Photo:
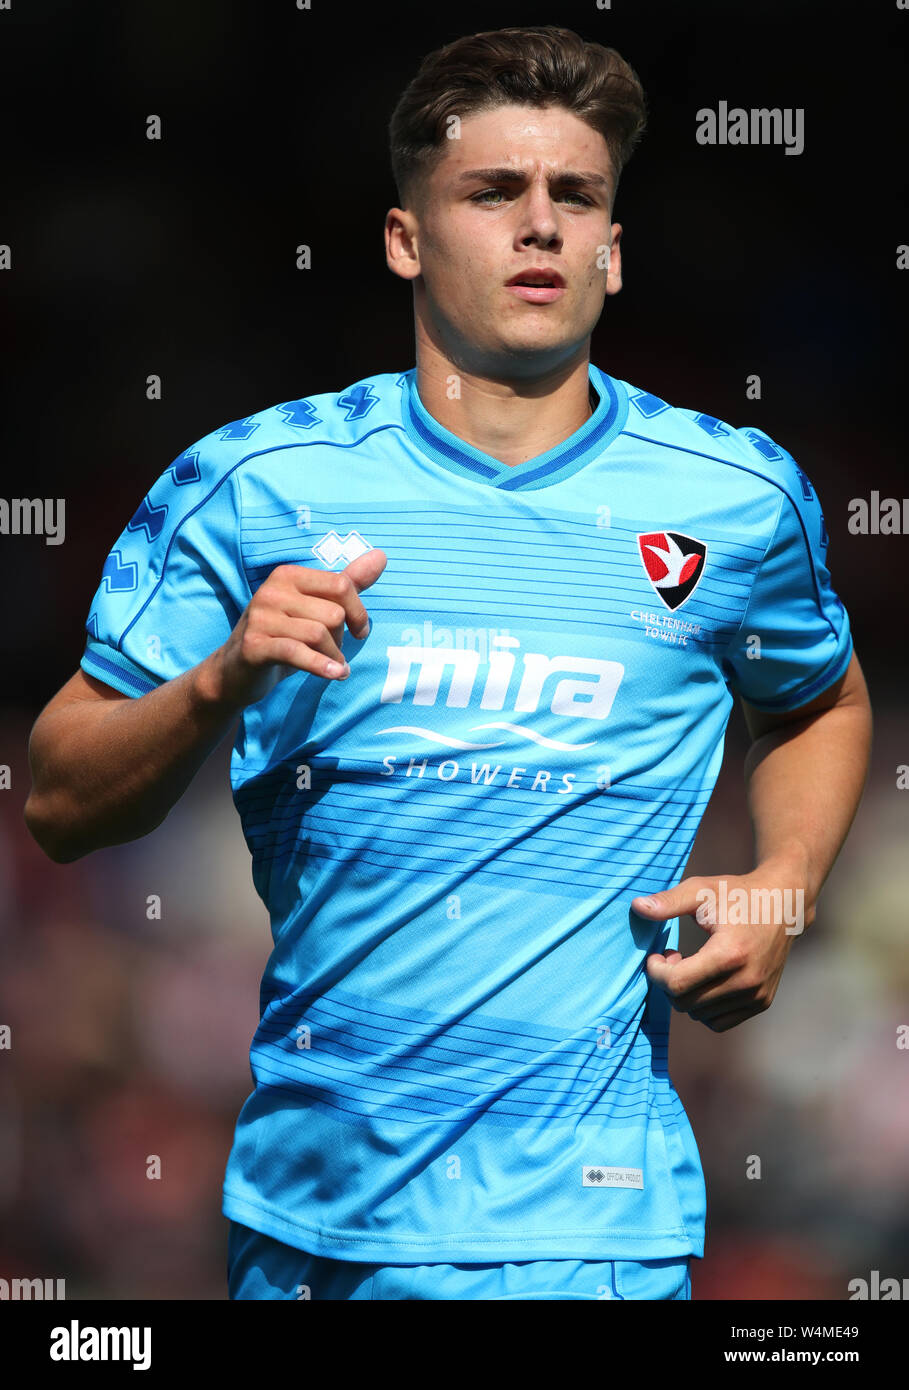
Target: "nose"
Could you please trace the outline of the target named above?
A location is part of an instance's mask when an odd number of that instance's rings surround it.
[[[535,243],[548,246],[561,241],[558,217],[548,184],[545,179],[539,178],[529,187],[522,202],[522,210],[524,214],[520,236],[522,244]]]

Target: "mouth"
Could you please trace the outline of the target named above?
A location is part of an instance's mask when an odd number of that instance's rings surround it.
[[[565,288],[565,281],[561,274],[555,269],[546,267],[531,267],[516,273],[506,282],[506,286],[520,285],[559,288]]]
[[[560,298],[565,290],[565,283],[563,278],[558,272],[544,268],[537,268],[517,273],[506,283],[505,288],[517,297],[533,303],[548,303]]]

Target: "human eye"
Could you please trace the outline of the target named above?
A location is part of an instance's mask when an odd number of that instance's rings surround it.
[[[490,197],[496,199],[508,197],[505,191],[499,188],[487,188],[471,196],[471,201],[481,205],[495,206],[499,203],[489,201]],[[580,199],[579,205],[590,207],[594,205],[591,199],[575,190],[565,190],[559,195],[559,200],[572,199]]]

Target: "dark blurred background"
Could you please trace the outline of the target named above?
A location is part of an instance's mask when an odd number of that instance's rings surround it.
[[[695,1298],[846,1298],[850,1278],[909,1276],[909,1052],[897,1049],[897,1027],[909,1023],[907,803],[896,769],[909,760],[904,688],[907,537],[849,534],[850,498],[905,495],[906,283],[896,249],[909,239],[906,161],[908,11],[802,0],[586,4],[347,5],[159,0],[152,6],[19,0],[0,16],[0,95],[4,165],[0,242],[12,247],[11,269],[0,275],[4,337],[3,495],[66,498],[66,543],[48,547],[40,536],[0,536],[3,603],[0,762],[11,766],[12,786],[0,792],[0,1023],[11,1026],[12,1048],[0,1051],[0,1277],[66,1278],[67,1298],[225,1298],[226,1229],[219,1193],[236,1115],[250,1087],[247,1049],[258,1018],[258,983],[271,941],[227,783],[227,738],[163,826],[149,838],[60,867],[45,859],[24,828],[28,732],[40,709],[79,665],[88,610],[108,551],[152,482],[184,447],[219,425],[270,405],[413,365],[411,290],[386,270],[381,224],[396,197],[385,146],[388,115],[424,53],[469,31],[554,22],[619,49],[640,75],[650,102],[650,128],[621,181],[615,216],[622,223],[625,284],[596,329],[592,359],[607,371],[676,403],[766,431],[794,455],[820,492],[830,539],[828,562],[849,614],[877,714],[873,772],[854,830],[823,893],[816,923],[794,946],[773,1010],[721,1036],[682,1016],[674,1022],[670,1067],[698,1138],[708,1186],[707,1258],[693,1267]],[[736,873],[751,867],[741,768],[746,736],[737,711],[727,739],[727,760],[696,845],[690,872]],[[697,144],[696,111],[728,105],[804,109],[806,150]],[[312,270],[295,270],[297,244],[312,246]],[[163,399],[146,400],[148,374],[163,377]],[[162,117],[163,140],[146,140],[147,115]],[[761,376],[762,400],[745,399],[748,375]],[[162,920],[146,919],[146,898],[161,895]],[[145,1177],[149,1154],[161,1156],[162,1180]],[[699,928],[683,922],[685,949],[699,945]],[[761,1180],[745,1177],[750,1154],[762,1158]]]

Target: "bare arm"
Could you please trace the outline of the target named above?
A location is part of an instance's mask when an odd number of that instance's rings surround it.
[[[745,761],[748,803],[754,831],[756,865],[774,862],[786,866],[789,877],[803,886],[810,913],[806,909],[806,924],[813,918],[815,902],[842,846],[858,808],[868,769],[872,724],[869,696],[857,657],[854,653],[843,679],[807,705],[783,715],[769,715],[743,702],[744,715],[753,740]]]
[[[158,826],[186,789],[200,767],[245,706],[263,697],[282,675],[299,669],[330,679],[345,679],[350,672],[340,647],[345,621],[356,637],[365,637],[369,620],[358,591],[375,582],[387,562],[383,551],[372,549],[338,574],[291,565],[278,566],[259,588],[226,643],[192,669],[137,699],[127,697],[78,670],[43,710],[30,735],[29,754],[33,786],[25,807],[26,826],[47,855],[56,862],[71,862],[97,849],[141,837]]]
[[[209,660],[138,699],[130,698],[78,670],[43,711],[32,731],[28,748],[33,785],[23,813],[30,832],[51,860],[68,863],[95,849],[139,838],[159,825],[233,721],[238,710],[225,707],[205,692],[212,690]]]
[[[752,741],[744,767],[755,842],[755,868],[747,875],[692,877],[657,895],[632,901],[635,912],[654,921],[691,913],[710,936],[705,945],[685,959],[676,950],[647,956],[647,975],[669,994],[674,1008],[722,1032],[769,1008],[778,987],[795,935],[814,920],[818,894],[839,852],[857,810],[867,774],[871,734],[871,714],[866,685],[854,654],[843,678],[809,704],[784,714],[767,714],[742,701]],[[801,904],[801,923],[781,923],[769,909],[773,892],[793,895],[790,900]],[[723,916],[722,902],[732,903],[734,894],[743,895],[746,902],[759,904],[757,910]]]

